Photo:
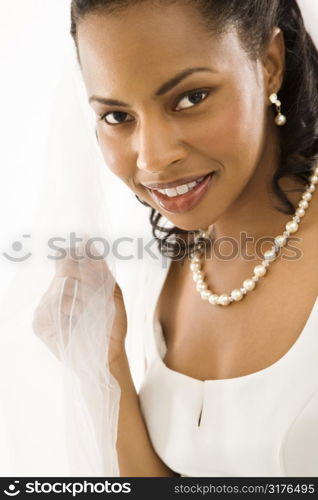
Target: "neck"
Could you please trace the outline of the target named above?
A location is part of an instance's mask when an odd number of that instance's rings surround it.
[[[260,243],[260,238],[269,240],[261,248],[265,251],[271,247],[271,238],[283,233],[286,224],[293,216],[278,210],[277,207],[286,210],[286,206],[275,194],[272,187],[272,179],[279,163],[279,154],[277,141],[268,139],[264,153],[253,175],[230,209],[221,216],[211,227],[213,240],[225,240],[223,252],[227,253],[225,246],[235,244],[238,249],[256,250]],[[283,177],[279,183],[282,190],[296,208],[306,187],[305,183],[299,179],[292,177]]]

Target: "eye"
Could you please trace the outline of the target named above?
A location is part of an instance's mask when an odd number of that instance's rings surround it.
[[[208,97],[209,93],[207,90],[196,90],[185,95],[178,101],[179,107],[175,109],[177,110],[182,109],[187,109],[195,106],[203,101]]]
[[[115,125],[128,122],[133,120],[129,119],[128,120],[125,118],[129,117],[128,113],[117,111],[115,112],[109,112],[101,116],[100,119],[110,125]]]

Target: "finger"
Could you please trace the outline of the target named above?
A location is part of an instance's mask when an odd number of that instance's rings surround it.
[[[94,289],[106,283],[110,283],[114,281],[113,277],[106,262],[103,258],[96,259],[85,256],[82,258],[75,259],[67,252],[63,258],[56,261],[56,276],[61,277],[66,276],[83,282]]]
[[[54,279],[49,288],[42,297],[40,302],[34,312],[34,317],[33,321],[35,333],[39,336],[54,336],[54,332],[59,328],[59,323],[64,325],[72,316],[73,321],[79,318],[83,311],[84,305],[79,293],[78,293],[80,282],[67,278],[63,280]]]
[[[83,286],[80,281],[67,276],[60,277],[55,275],[48,288],[42,296],[40,301],[42,304],[46,304],[51,303],[52,305],[65,296],[72,298],[75,294],[78,299],[82,300],[83,291],[82,293]]]

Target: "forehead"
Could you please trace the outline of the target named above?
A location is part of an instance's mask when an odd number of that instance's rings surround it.
[[[177,3],[156,5],[146,1],[120,10],[114,13],[100,11],[87,14],[80,23],[78,29],[78,47],[83,75],[87,86],[94,92],[100,91],[106,81],[108,86],[123,81],[132,84],[142,78],[155,83],[189,66],[210,65],[221,71],[232,66],[238,59],[243,57],[241,46],[236,31],[233,29],[219,36],[208,29],[199,11],[191,5]]]

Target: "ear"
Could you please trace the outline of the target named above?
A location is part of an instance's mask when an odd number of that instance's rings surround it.
[[[283,34],[280,28],[275,27],[271,38],[263,55],[262,60],[264,79],[264,87],[268,97],[271,93],[278,93],[282,85],[285,68],[285,46]]]

